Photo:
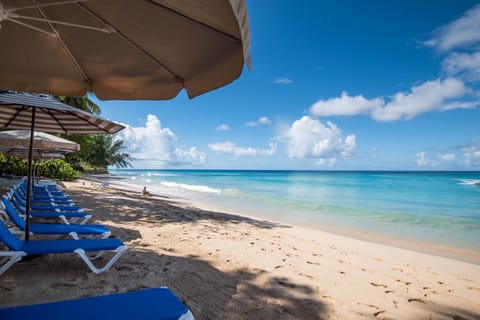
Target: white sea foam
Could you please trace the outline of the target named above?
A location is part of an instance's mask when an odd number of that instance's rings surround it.
[[[460,184],[465,185],[480,185],[480,179],[461,179],[460,182]]]
[[[188,190],[206,193],[210,193],[219,194],[221,193],[221,190],[202,185],[194,185],[184,184],[172,182],[161,182],[161,185],[164,186],[171,188],[174,188]]]

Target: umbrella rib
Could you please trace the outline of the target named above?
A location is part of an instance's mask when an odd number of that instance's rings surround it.
[[[81,74],[84,79],[84,81],[90,85],[90,87],[92,86],[92,82],[77,60],[65,44],[63,40],[61,39],[60,35],[50,22],[48,20],[47,16],[40,6],[37,6],[37,9],[44,18],[47,21],[45,21],[56,36],[56,37],[67,54],[70,58],[73,63]]]
[[[56,118],[53,112],[49,109],[40,108],[41,110],[50,116],[65,133],[68,133],[68,130],[66,130],[62,123]]]
[[[21,109],[16,109],[16,111],[12,116],[7,122],[4,127],[4,128],[8,128],[11,124],[17,117],[21,112],[29,108],[28,107],[28,106],[23,105]]]
[[[15,7],[15,10],[22,10],[35,8],[51,6],[55,6],[68,4],[77,3],[83,1],[91,1],[89,0],[64,0],[66,1],[62,1],[47,3],[36,3],[33,5],[28,5]]]
[[[224,37],[232,40],[237,43],[241,44],[241,40],[234,36],[221,30],[220,30],[193,18],[182,13],[174,10],[162,4],[155,2],[151,0],[148,0],[148,2],[153,4],[154,5],[161,7],[170,12],[174,14],[182,17],[209,30],[213,31],[218,34],[224,36]]]
[[[176,80],[184,84],[185,79],[177,74],[171,69],[163,63],[154,57],[140,46],[138,45],[132,40],[123,33],[118,30],[111,25],[105,20],[87,7],[82,3],[75,3],[82,8],[92,16],[109,28],[110,30],[114,30],[116,34],[117,34],[127,42],[135,48],[140,51],[146,56],[150,59],[156,64],[161,66],[163,68],[168,72],[173,75]]]

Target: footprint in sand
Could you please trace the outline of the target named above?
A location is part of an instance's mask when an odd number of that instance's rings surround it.
[[[377,287],[381,287],[386,288],[388,287],[384,284],[382,284],[371,282],[370,283],[371,285]]]
[[[427,304],[426,303],[424,300],[416,298],[415,298],[408,299],[408,302],[411,303],[415,302],[423,304]]]
[[[358,302],[357,304],[360,305],[366,306],[370,308],[378,310],[379,311],[374,312],[373,314],[375,318],[383,319],[384,315],[386,312],[386,310],[380,310],[380,308],[376,306],[371,304],[367,304]]]
[[[383,314],[387,312],[385,310],[381,310],[376,312],[375,311],[374,316],[377,318],[383,317]]]
[[[118,271],[127,271],[131,272],[135,270],[134,269],[130,267],[126,266],[117,266],[114,268]]]
[[[312,276],[307,274],[301,273],[299,273],[299,275],[307,278],[311,280],[312,280],[316,279]]]

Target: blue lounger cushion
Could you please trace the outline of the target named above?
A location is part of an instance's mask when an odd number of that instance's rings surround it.
[[[83,320],[104,320],[108,319],[123,320],[194,320],[193,315],[189,310],[172,292],[169,288],[162,287],[128,292],[85,298],[17,307],[5,308],[0,308],[0,319],[4,320],[23,319],[49,320],[54,319]]]
[[[85,213],[82,208],[82,211],[72,211],[68,212],[56,211],[42,211],[30,210],[30,218],[57,219],[61,219],[65,224],[69,224],[78,220],[80,220],[79,224],[84,224],[93,217],[92,215]],[[17,201],[16,197],[7,192],[7,198],[8,196],[15,207],[22,215],[26,215],[26,211],[24,206],[23,206]]]
[[[49,193],[42,193],[34,192],[32,195],[32,201],[35,202],[48,202],[46,203],[53,202],[63,204],[69,204],[75,202],[71,198],[63,196],[62,197],[58,196],[55,196]],[[20,187],[15,187],[11,190],[17,191],[22,197],[26,199],[27,192],[24,188]]]
[[[76,206],[65,204],[67,205],[41,205],[35,204],[37,205],[31,205],[30,208],[34,210],[41,210],[50,211],[54,210],[69,211],[79,211],[84,209],[82,207]],[[26,200],[15,190],[13,190],[13,196],[24,206],[26,206]]]
[[[55,235],[69,235],[78,240],[78,235],[90,235],[101,236],[106,239],[111,233],[107,226],[90,224],[92,225],[54,224],[44,224],[30,223],[30,231],[32,234]],[[5,195],[3,196],[0,205],[10,220],[21,230],[25,231],[26,227],[26,223],[24,219],[21,218]]]
[[[0,220],[0,241],[10,250],[0,251],[0,257],[5,257],[0,260],[0,275],[16,263],[26,256],[31,256],[62,253],[76,253],[94,273],[99,273],[106,272],[119,258],[128,248],[118,239],[111,238],[105,239],[66,240],[37,240],[23,241],[19,239],[6,227],[4,223]],[[101,267],[95,266],[92,261],[102,255],[106,251],[115,253],[106,264]],[[98,253],[93,257],[88,256],[87,252],[91,253],[93,252]]]
[[[34,255],[52,254],[61,253],[70,253],[80,248],[87,252],[92,251],[101,251],[114,250],[124,245],[119,239],[113,238],[109,238],[107,239],[91,239],[69,240],[37,240],[23,241],[22,245],[18,250],[25,252],[27,256]]]

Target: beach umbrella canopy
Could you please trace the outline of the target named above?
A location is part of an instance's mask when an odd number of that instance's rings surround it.
[[[30,130],[27,184],[26,217],[25,240],[29,241],[30,222],[29,222],[32,170],[33,148],[35,139],[35,130],[56,133],[108,133],[112,134],[124,129],[124,126],[62,103],[48,96],[26,94],[4,93],[0,93],[0,129],[26,129]]]
[[[32,159],[36,160],[55,159],[64,159],[65,157],[64,153],[60,152],[56,152],[47,150],[37,149],[33,149],[32,152]],[[6,149],[0,148],[0,151],[4,153],[5,155],[10,156],[14,156],[25,159],[28,159],[29,155],[29,150],[27,149]]]
[[[43,154],[47,155],[48,153],[53,154],[58,154],[79,151],[80,149],[80,145],[72,141],[50,134],[36,131],[34,134],[34,139],[32,149],[39,155]],[[31,133],[30,130],[8,130],[0,132],[0,150],[5,153],[15,155],[15,153],[19,154],[24,153],[25,155],[30,147],[30,137]]]
[[[3,45],[0,51],[0,89],[45,93],[56,95],[82,96],[91,90],[99,99],[144,100],[162,100],[174,98],[184,87],[190,98],[226,85],[239,77],[245,64],[250,67],[250,32],[245,0],[192,0],[188,1],[168,0],[99,0],[95,1],[75,0],[0,0],[0,41]]]
[[[124,126],[62,103],[48,96],[43,95],[39,95],[11,93],[0,93],[0,129],[22,129],[35,130],[52,133],[108,133],[112,134],[124,129]]]

